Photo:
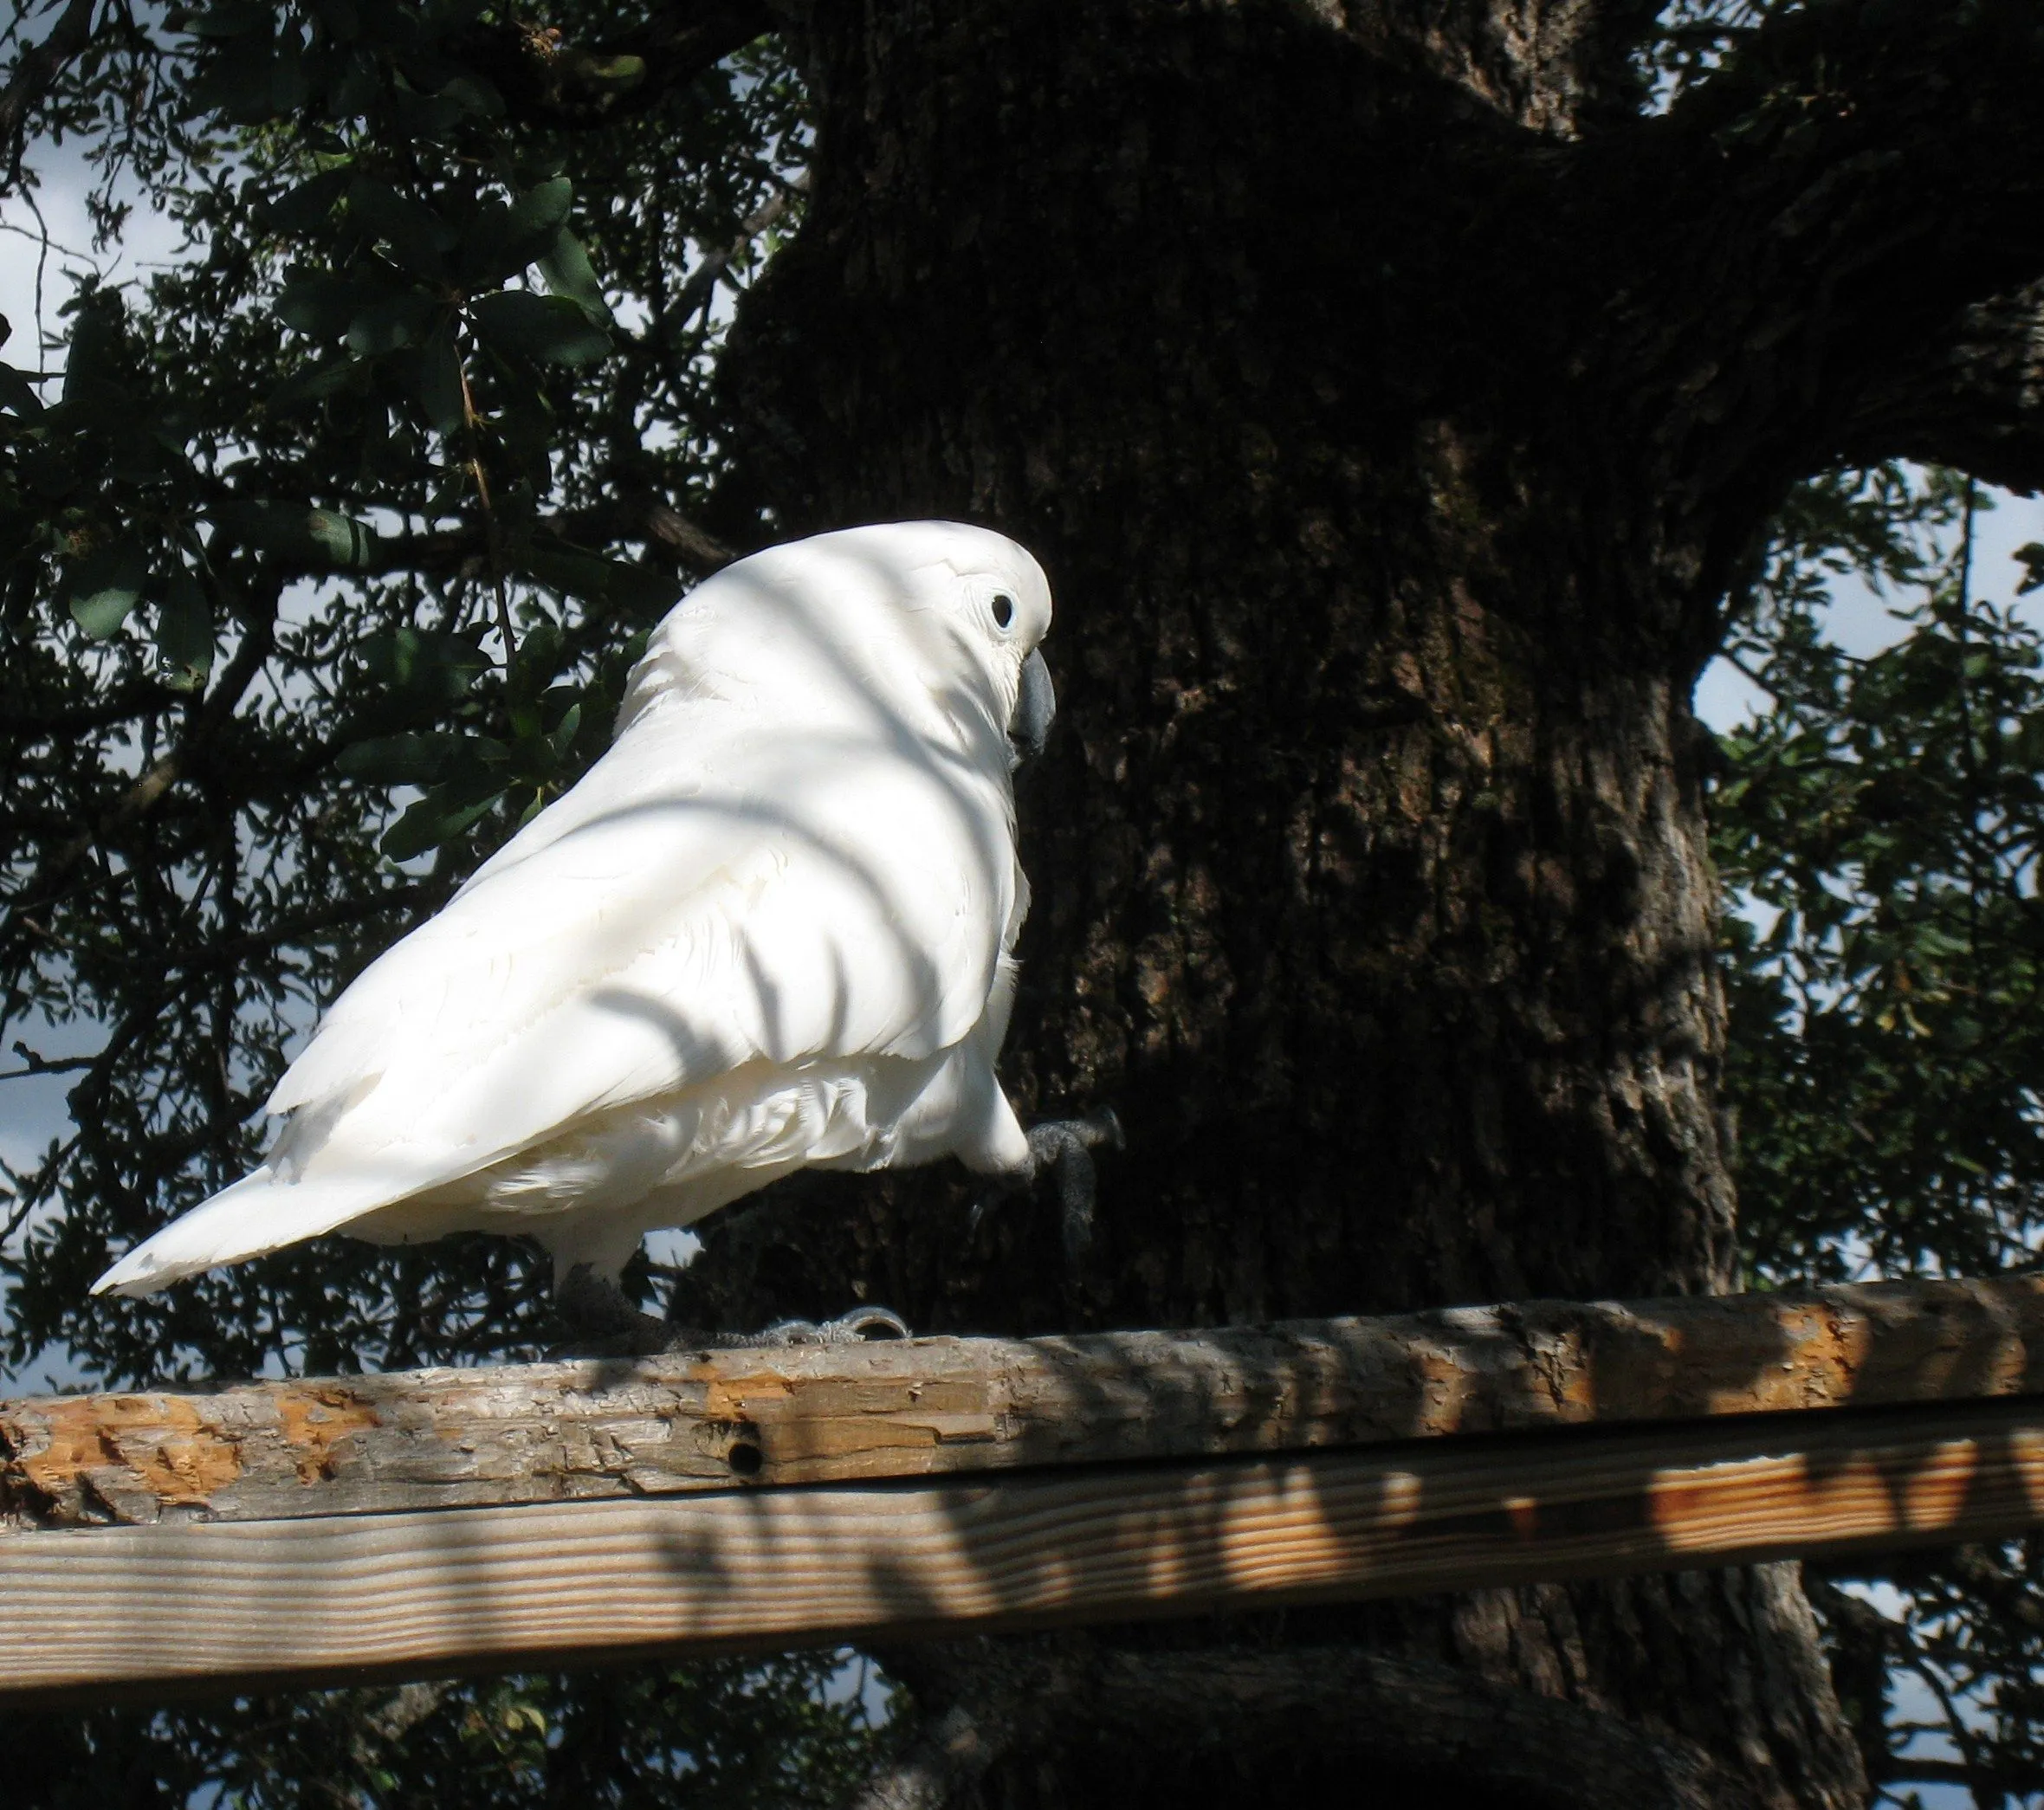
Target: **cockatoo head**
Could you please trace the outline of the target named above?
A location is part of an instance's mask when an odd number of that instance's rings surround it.
[[[882,524],[818,539],[856,546],[869,536],[886,555],[912,562],[902,574],[911,616],[927,611],[929,628],[939,630],[954,656],[969,662],[984,675],[1003,709],[1002,717],[1017,761],[1039,754],[1055,715],[1055,692],[1039,648],[1051,624],[1052,605],[1048,580],[1038,561],[1021,545],[994,531],[948,521]]]
[[[690,593],[657,630],[627,691],[620,731],[661,697],[718,697],[809,726],[847,714],[869,721],[876,708],[905,722],[942,721],[974,747],[1005,738],[1013,763],[1039,750],[1055,713],[1054,691],[1038,647],[1051,624],[1049,581],[1035,559],[1018,543],[993,530],[943,520],[866,525],[782,544],[733,564]]]

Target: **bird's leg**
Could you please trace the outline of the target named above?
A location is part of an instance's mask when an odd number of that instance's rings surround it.
[[[1029,1166],[1004,1176],[973,1206],[969,1225],[975,1231],[987,1212],[1007,1195],[1029,1192],[1048,1172],[1060,1207],[1063,1238],[1068,1258],[1077,1262],[1091,1245],[1097,1189],[1096,1169],[1091,1153],[1096,1147],[1125,1148],[1127,1140],[1114,1109],[1103,1107],[1083,1118],[1045,1121],[1028,1130]]]
[[[642,1356],[655,1354],[669,1348],[673,1330],[664,1322],[639,1309],[625,1295],[617,1280],[585,1263],[574,1264],[557,1284],[554,1307],[569,1331],[569,1341],[556,1355]]]

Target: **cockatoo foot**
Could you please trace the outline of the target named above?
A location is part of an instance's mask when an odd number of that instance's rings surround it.
[[[725,1348],[783,1348],[815,1346],[843,1346],[868,1341],[911,1338],[912,1333],[900,1315],[883,1307],[864,1307],[823,1323],[798,1318],[782,1321],[754,1333],[712,1331],[669,1326],[665,1328],[664,1350],[704,1352]]]
[[[877,1339],[905,1339],[913,1335],[902,1317],[885,1307],[864,1306],[824,1322],[790,1318],[754,1333],[709,1331],[676,1326],[641,1311],[629,1299],[615,1280],[595,1272],[588,1264],[577,1264],[556,1289],[555,1305],[570,1334],[569,1342],[549,1354],[557,1358],[579,1357],[648,1356],[679,1350],[844,1345]]]
[[[1101,1147],[1119,1150],[1126,1147],[1126,1137],[1116,1113],[1104,1106],[1083,1118],[1045,1121],[1027,1131],[1031,1167],[1000,1178],[994,1188],[973,1205],[969,1227],[975,1231],[988,1212],[1007,1195],[1028,1192],[1048,1173],[1059,1205],[1063,1238],[1068,1258],[1077,1262],[1091,1245],[1097,1192],[1096,1167],[1091,1152]]]
[[[869,1341],[905,1339],[913,1335],[902,1316],[883,1307],[863,1307],[822,1323],[796,1318],[781,1322],[736,1341],[749,1346],[844,1345]]]

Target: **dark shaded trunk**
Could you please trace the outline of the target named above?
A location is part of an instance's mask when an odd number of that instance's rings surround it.
[[[1724,1036],[1697,731],[1685,701],[1728,572],[1773,493],[1754,478],[1737,507],[1674,484],[1655,423],[1602,378],[1616,245],[1555,206],[1596,52],[1541,24],[1514,61],[1486,37],[1458,61],[1454,19],[1417,48],[1329,30],[1310,8],[875,3],[819,12],[799,39],[819,119],[812,204],[799,238],[749,300],[730,359],[746,483],[785,532],[914,514],[962,516],[1008,529],[1045,559],[1061,611],[1048,649],[1064,709],[1051,754],[1022,786],[1024,855],[1037,892],[1007,1073],[1038,1114],[1116,1104],[1131,1145],[1104,1173],[1101,1248],[1077,1275],[1062,1261],[1052,1212],[1012,1202],[970,1240],[957,1176],[791,1188],[716,1228],[698,1281],[729,1314],[841,1309],[849,1283],[928,1329],[1182,1324],[1522,1297],[1721,1290],[1732,1275],[1732,1193],[1714,1095]],[[1794,1574],[1774,1570],[1511,1593],[1124,1637],[1131,1652],[1235,1641],[1360,1645],[1607,1712],[1722,1768],[1737,1801],[1845,1806],[1864,1793]],[[1149,1768],[1161,1801],[1250,1801],[1268,1793],[1278,1723],[1238,1730],[1229,1766],[1142,1748],[1126,1727],[991,1756],[987,1801],[1083,1803],[1126,1796],[1126,1765]],[[1476,1801],[1528,1801],[1526,1781],[1407,1742],[1384,1756]],[[1322,1764],[1292,1745],[1284,1777]]]

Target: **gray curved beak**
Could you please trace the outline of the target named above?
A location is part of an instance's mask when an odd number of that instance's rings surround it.
[[[1041,753],[1056,715],[1056,697],[1051,678],[1040,650],[1032,652],[1022,667],[1019,697],[1009,734],[1019,762],[1032,760]]]

